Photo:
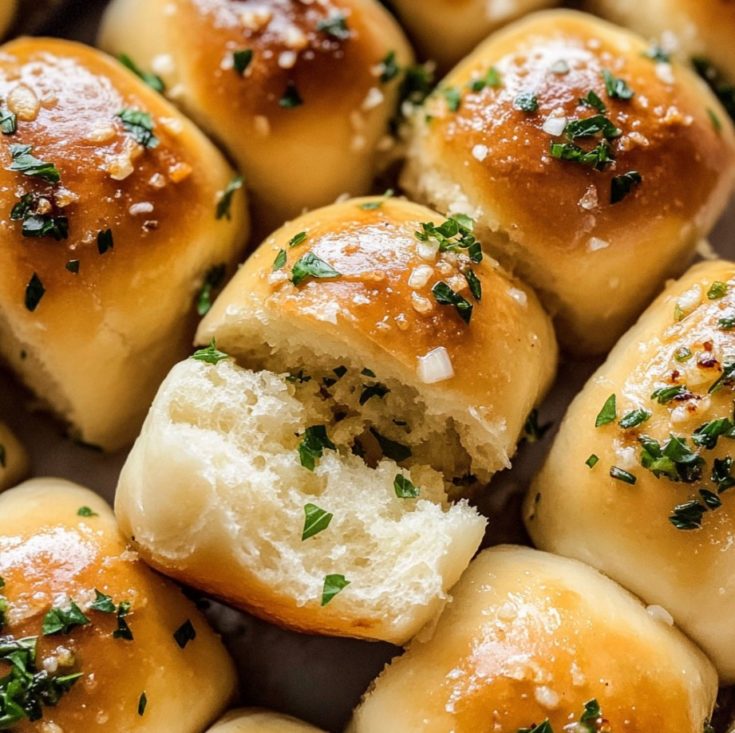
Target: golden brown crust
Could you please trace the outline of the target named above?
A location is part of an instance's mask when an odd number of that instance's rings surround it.
[[[587,0],[586,4],[589,10],[620,24],[627,26],[646,37],[660,42],[667,50],[680,55],[684,60],[693,57],[704,57],[710,60],[731,79],[735,81],[735,60],[732,53],[732,40],[735,35],[735,4],[730,0],[650,0],[644,3],[638,3],[633,0]]]
[[[65,41],[29,38],[10,42],[0,51],[0,96],[18,115],[16,132],[0,138],[0,230],[4,242],[0,250],[0,330],[5,356],[31,385],[76,424],[85,440],[116,448],[132,438],[155,386],[169,365],[186,351],[195,315],[193,300],[210,267],[238,258],[248,228],[242,191],[232,198],[231,220],[214,218],[218,197],[234,174],[212,146],[166,102],[118,64],[95,50]],[[98,400],[85,369],[96,360],[102,381],[109,378],[125,392],[125,378],[116,378],[114,371],[147,350],[134,388],[139,395],[125,394],[119,410],[93,416]],[[24,218],[36,211],[67,220],[68,236],[23,237],[24,222],[9,215],[25,196],[33,197]],[[13,145],[29,146],[32,155],[57,167],[61,182],[54,183],[11,170]],[[126,109],[150,114],[157,145],[145,148],[118,115]],[[50,386],[44,390],[40,378],[23,372],[46,369]],[[21,350],[42,363],[34,368],[22,362]],[[113,238],[111,248],[98,238],[109,229]],[[28,291],[32,280],[37,286],[35,298]],[[57,347],[67,350],[54,359],[52,353]],[[36,352],[41,337],[47,353]]]
[[[735,637],[727,614],[732,602],[733,559],[729,549],[734,541],[735,503],[725,487],[721,494],[712,473],[717,459],[726,473],[733,440],[723,434],[712,449],[693,443],[696,429],[719,420],[732,420],[732,389],[728,380],[711,392],[732,357],[732,332],[727,327],[735,309],[735,264],[721,261],[699,264],[677,282],[672,283],[625,336],[571,406],[544,467],[535,480],[526,505],[526,524],[535,542],[544,549],[585,560],[617,580],[650,603],[663,605],[676,621],[712,658],[726,683],[735,679]],[[687,452],[694,452],[702,463],[688,479],[665,461],[652,464],[658,475],[643,465],[645,457],[640,439],[644,435],[664,446],[672,435],[684,439]],[[617,420],[595,429],[596,416],[611,393],[616,395]],[[650,416],[639,426],[625,430],[618,421],[634,410],[645,410]],[[696,516],[700,507],[702,528],[676,529],[671,518]],[[634,486],[613,479],[608,472],[615,465],[636,477]],[[723,506],[706,512],[701,488],[712,493]],[[661,388],[674,390],[662,403],[652,395]],[[592,453],[600,460],[591,470],[584,463]],[[713,283],[727,284],[727,293],[719,297]],[[675,512],[675,507],[694,501],[688,513]]]
[[[56,706],[44,709],[44,720],[70,732],[103,726],[111,730],[197,733],[227,704],[235,689],[234,669],[221,644],[197,610],[183,596],[178,589],[146,568],[120,537],[110,508],[94,493],[59,480],[45,479],[27,483],[0,496],[0,574],[6,583],[1,592],[8,601],[7,624],[2,632],[16,639],[38,635],[38,664],[56,658],[63,662],[66,648],[73,658],[71,665],[59,668],[59,674],[84,674]],[[44,617],[51,607],[69,608],[69,600],[75,600],[91,621],[67,634],[40,635]],[[130,601],[130,613],[125,617],[133,635],[133,641],[112,637],[117,625],[116,615],[87,608],[95,598],[95,589],[111,597],[114,603]],[[197,636],[180,649],[172,634],[189,619]],[[23,722],[16,728],[20,731],[38,730],[38,724]],[[140,697],[145,692],[148,701],[143,716],[138,713]],[[79,516],[81,506],[90,510],[92,516]]]
[[[126,52],[145,68],[161,68],[168,95],[225,145],[246,176],[255,197],[257,213],[264,221],[267,232],[306,208],[327,204],[343,193],[361,194],[369,188],[375,165],[375,148],[396,108],[398,77],[381,81],[381,62],[392,52],[400,68],[411,62],[411,51],[397,24],[375,0],[330,0],[318,3],[303,3],[284,0],[232,3],[227,0],[117,0],[108,12],[101,34],[101,45],[115,53]],[[234,51],[253,54],[243,73],[234,67]],[[139,23],[149,26],[141,34]]]
[[[481,264],[472,264],[465,251],[423,254],[426,245],[417,236],[425,222],[440,226],[446,219],[425,208],[403,200],[375,198],[356,199],[312,212],[288,224],[265,241],[240,270],[201,325],[196,339],[204,345],[214,336],[223,349],[238,349],[238,334],[266,318],[293,325],[295,339],[299,331],[343,342],[358,353],[371,354],[370,363],[380,367],[381,374],[393,375],[424,393],[429,410],[461,415],[460,420],[472,424],[479,444],[495,441],[482,469],[498,470],[513,452],[527,414],[546,390],[555,371],[556,345],[549,323],[530,290],[510,278],[485,256]],[[297,286],[292,283],[294,264],[306,255],[319,257],[340,275],[332,279],[308,279]],[[454,374],[434,384],[422,381],[420,362],[435,349],[445,349]],[[471,321],[466,324],[455,307],[439,304],[431,289],[443,281],[473,306]],[[462,272],[472,269],[482,284],[482,301],[476,301]],[[284,266],[273,273],[274,261],[281,250],[286,258]],[[303,241],[293,247],[288,244],[304,231]],[[261,338],[269,339],[266,327]]]
[[[391,662],[356,710],[351,733],[397,733],[404,731],[474,733],[485,729],[516,733],[548,719],[556,732],[579,720],[587,701],[596,699],[610,730],[643,733],[659,726],[682,733],[699,733],[711,712],[716,694],[716,674],[702,653],[679,632],[648,614],[642,605],[627,592],[585,565],[525,548],[504,546],[481,553],[464,575],[430,639],[414,641],[404,655]]]
[[[657,63],[646,55],[645,41],[580,13],[556,11],[532,17],[493,37],[446,78],[439,89],[462,93],[458,109],[454,113],[440,92],[429,106],[430,122],[419,112],[417,136],[406,178],[410,191],[443,207],[457,198],[454,183],[469,200],[469,210],[478,209],[496,252],[546,294],[547,303],[558,310],[568,346],[599,349],[609,344],[670,272],[680,266],[723,209],[731,184],[735,145],[725,111],[684,66]],[[562,132],[566,123],[599,115],[598,110],[581,102],[592,90],[606,109],[607,118],[621,133],[609,142],[616,160],[600,171],[578,162],[555,159],[550,152],[552,143],[572,143]],[[635,170],[643,178],[622,201],[612,204],[612,179]],[[607,71],[625,82],[634,94],[630,100],[609,95],[603,75]],[[491,67],[499,74],[499,84],[472,91],[472,82],[483,78]],[[576,145],[591,151],[602,139],[576,138]],[[519,109],[521,94],[533,95],[530,112]]]

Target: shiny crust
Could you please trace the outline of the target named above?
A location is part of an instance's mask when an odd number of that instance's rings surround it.
[[[293,718],[264,710],[252,708],[233,711],[227,715],[208,731],[208,733],[319,733],[318,729]]]
[[[572,721],[578,721],[585,702],[596,698],[612,732],[644,733],[662,726],[678,733],[700,733],[713,708],[716,692],[716,675],[709,662],[682,634],[649,614],[637,600],[608,579],[582,564],[524,548],[504,546],[483,552],[472,564],[452,593],[454,597],[429,640],[415,640],[405,654],[387,667],[356,711],[350,733],[397,733],[405,731],[472,733],[481,730],[517,731],[549,718],[555,730],[562,730]]]
[[[459,270],[470,262],[450,253],[423,260],[416,234],[423,222],[443,223],[444,218],[423,207],[403,200],[377,198],[355,199],[306,214],[281,228],[264,242],[233,278],[197,331],[197,343],[206,344],[215,336],[220,347],[238,354],[243,331],[253,333],[253,339],[269,340],[268,321],[289,325],[295,343],[302,337],[315,348],[321,338],[337,343],[360,364],[373,364],[378,372],[416,388],[432,412],[452,417],[469,427],[471,442],[480,447],[476,465],[485,478],[508,463],[530,409],[542,398],[556,370],[556,345],[551,326],[532,292],[519,282],[511,279],[487,257],[473,268],[484,287],[482,301],[475,303]],[[434,384],[422,384],[417,372],[419,359],[441,346],[447,351],[455,376]],[[312,279],[297,287],[289,280],[295,262],[311,251],[342,275],[335,279]],[[475,304],[470,324],[464,323],[453,306],[439,306],[430,291],[439,280],[446,281]],[[430,276],[421,287],[411,288],[409,278],[420,266],[432,265]],[[286,265],[273,273],[274,259],[281,249],[286,253]],[[294,248],[288,244],[299,232],[306,232],[306,240]]]
[[[114,449],[133,439],[155,389],[170,365],[187,353],[195,321],[194,298],[209,268],[222,262],[231,266],[240,255],[248,229],[243,192],[233,196],[231,220],[215,220],[216,200],[234,174],[214,147],[179,113],[115,61],[90,48],[66,41],[27,38],[14,41],[0,48],[0,98],[23,108],[23,99],[29,99],[31,112],[18,120],[17,133],[0,138],[0,234],[0,351],[27,383],[71,421],[83,440]],[[24,192],[48,196],[55,191],[56,213],[69,217],[69,237],[59,242],[50,237],[30,239],[21,235],[21,222],[11,220],[9,213]],[[31,144],[33,155],[56,164],[62,178],[58,187],[9,170],[11,144]],[[116,115],[123,107],[151,112],[159,146],[145,150],[136,144]],[[46,291],[33,313],[24,304],[26,287],[35,272]],[[114,247],[101,255],[96,236],[108,228],[113,231]],[[70,260],[78,261],[77,275],[66,268]]]
[[[407,0],[392,0],[391,4],[394,8],[417,45],[423,56],[438,62],[440,68],[446,69],[457,62],[487,36],[502,26],[530,12],[559,4],[556,0],[505,0],[501,2],[490,2],[484,0]]]
[[[682,57],[703,56],[711,61],[732,80],[735,80],[735,58],[732,52],[732,40],[735,36],[735,4],[730,0],[648,0],[642,3],[634,0],[587,0],[586,5],[588,9],[612,21],[631,28],[645,37],[661,41],[668,50],[680,53]]]
[[[665,277],[679,270],[723,210],[732,186],[735,143],[726,113],[697,77],[681,64],[658,64],[646,56],[646,41],[587,15],[568,11],[553,11],[533,16],[492,37],[445,79],[441,86],[464,90],[459,111],[452,113],[439,93],[430,104],[431,122],[420,111],[416,117],[416,133],[403,183],[414,197],[444,209],[464,203],[469,213],[476,212],[493,252],[541,291],[547,306],[557,313],[563,344],[575,352],[599,352],[608,348],[660,287]],[[565,141],[541,129],[548,118],[562,113],[568,120],[590,117],[598,113],[578,102],[594,89],[607,107],[609,118],[624,134],[613,142],[618,162],[601,172],[581,164],[553,159],[548,152],[552,141]],[[644,179],[621,203],[610,204],[612,177],[637,170]],[[609,98],[601,73],[606,69],[625,80],[636,93],[630,101]],[[465,87],[492,67],[499,71],[503,86],[474,93]],[[536,113],[526,113],[513,106],[517,95],[527,90],[535,94],[539,107]],[[569,73],[554,73],[550,68],[562,58],[570,65]],[[722,129],[716,130],[709,112],[716,114]],[[586,149],[593,147],[589,141],[578,141]]]
[[[718,491],[709,479],[714,459],[731,455],[732,440],[721,437],[715,449],[699,451],[707,463],[697,484],[673,482],[665,476],[658,478],[640,465],[639,435],[643,434],[664,442],[671,434],[686,437],[691,449],[693,429],[712,420],[732,417],[732,390],[728,386],[708,395],[708,390],[719,377],[732,347],[732,334],[717,325],[735,309],[735,264],[722,261],[702,263],[671,285],[654,303],[617,346],[570,407],[546,463],[530,491],[526,508],[526,524],[535,542],[543,549],[582,559],[606,573],[651,603],[665,607],[682,627],[713,659],[725,683],[735,682],[735,633],[729,619],[733,599],[732,578],[735,573],[735,561],[729,549],[735,541],[735,502],[727,492],[721,496],[722,508],[704,515],[702,530],[677,530],[669,520],[675,506],[699,497],[700,487]],[[618,418],[635,409],[645,409],[653,414],[639,429],[625,431],[615,423],[595,429],[595,417],[610,394],[617,394]],[[655,389],[684,384],[694,396],[660,405],[650,397]],[[610,478],[608,469],[615,464],[636,475],[637,483],[632,487]],[[725,298],[710,300],[706,294],[714,281],[731,283]],[[693,356],[680,363],[673,356],[686,347]],[[590,454],[599,456],[599,463],[591,470],[584,464]],[[677,305],[684,319],[675,323]]]
[[[25,477],[29,469],[29,459],[24,447],[5,424],[0,422],[0,491],[12,487]]]
[[[129,550],[119,534],[110,508],[95,493],[59,479],[36,479],[0,496],[0,574],[6,582],[2,592],[9,602],[8,623],[2,633],[18,638],[39,634],[45,612],[60,599],[71,598],[81,605],[95,599],[94,588],[112,597],[113,601],[130,600],[132,609],[127,619],[135,640],[128,641],[111,637],[116,625],[115,616],[92,610],[86,612],[92,623],[66,634],[39,638],[39,660],[47,657],[62,645],[71,651],[78,663],[71,669],[85,674],[54,708],[45,708],[44,720],[65,731],[95,730],[103,719],[105,729],[141,733],[199,733],[226,705],[234,694],[236,681],[233,666],[221,643],[195,608],[174,585],[154,574]],[[195,627],[196,638],[180,649],[172,635],[188,618]],[[145,692],[148,702],[143,716],[137,715],[140,693]],[[36,722],[17,725],[17,731],[41,730]],[[99,516],[81,517],[76,513],[84,505]]]
[[[375,148],[397,106],[398,80],[381,84],[379,64],[392,50],[400,67],[411,61],[412,53],[398,25],[375,0],[328,0],[318,3],[272,0],[234,3],[227,0],[116,0],[108,12],[100,34],[101,46],[115,53],[126,52],[145,68],[161,68],[170,96],[224,144],[245,174],[254,193],[258,213],[270,230],[306,208],[327,204],[343,193],[360,194],[368,190],[373,175]],[[342,40],[319,29],[319,24],[343,14],[350,36]],[[232,68],[233,50],[252,49],[252,60],[243,76]],[[301,106],[288,108],[279,103],[291,82],[304,102]],[[164,53],[168,63],[160,63]]]

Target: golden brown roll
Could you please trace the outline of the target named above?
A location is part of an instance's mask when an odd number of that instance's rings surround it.
[[[307,724],[287,716],[258,709],[240,709],[232,712],[223,717],[217,724],[210,729],[207,733],[319,733],[318,729]]]
[[[733,328],[735,313],[735,264],[717,261],[699,264],[678,281],[670,285],[626,335],[570,407],[544,467],[535,480],[526,504],[526,523],[533,540],[540,548],[577,558],[595,566],[647,601],[664,607],[680,627],[708,653],[725,682],[735,682],[735,632],[728,618],[735,596],[735,561],[730,550],[735,538],[735,502],[727,492],[735,482],[730,474],[735,432],[733,425]]]
[[[25,477],[29,469],[29,459],[25,449],[5,423],[0,423],[0,491],[12,487]]]
[[[367,197],[328,207],[298,218],[273,234],[241,268],[200,327],[197,339],[206,348],[173,369],[162,386],[120,477],[115,509],[124,531],[155,568],[266,618],[303,631],[405,642],[436,614],[482,540],[485,520],[464,501],[449,502],[487,482],[494,472],[508,465],[526,417],[555,373],[556,349],[551,325],[532,293],[482,256],[466,222],[448,221],[425,208],[400,200]]]
[[[415,116],[413,140],[402,182],[412,196],[445,212],[463,212],[476,218],[478,235],[497,258],[537,288],[548,309],[555,313],[562,345],[575,352],[606,351],[656,293],[666,277],[682,269],[702,236],[706,235],[722,211],[732,187],[735,153],[734,133],[724,110],[693,72],[678,63],[667,64],[647,56],[648,45],[642,38],[587,15],[568,11],[551,11],[530,17],[493,36],[442,81],[439,90]]]
[[[390,4],[396,11],[402,22],[416,43],[423,56],[434,60],[445,69],[456,63],[487,36],[504,25],[532,11],[560,4],[556,0],[421,0],[391,0]]]
[[[0,665],[2,669],[0,715],[12,731],[71,732],[100,729],[141,733],[198,733],[221,712],[233,696],[236,682],[233,666],[217,636],[208,627],[205,619],[177,588],[148,569],[120,536],[112,513],[106,503],[91,491],[58,479],[36,479],[0,495],[0,627]]]
[[[504,546],[484,551],[471,565],[459,583],[431,638],[414,640],[404,655],[395,659],[376,680],[353,716],[350,733],[473,733],[487,731],[548,733],[552,731],[621,731],[643,733],[659,728],[680,733],[700,733],[713,710],[717,689],[717,675],[706,657],[656,610],[644,606],[620,586],[581,563],[520,547]]]
[[[735,81],[735,56],[732,51],[732,42],[735,37],[735,5],[729,0],[649,0],[637,3],[632,0],[586,0],[587,8],[621,25],[627,26],[654,42],[665,52],[680,56],[684,60],[694,59],[701,70],[708,61],[712,66],[712,70],[723,74],[723,91],[731,100],[733,116],[735,113],[735,91],[732,86]],[[729,85],[729,93],[724,89]]]
[[[17,11],[17,0],[4,0],[4,2],[0,3],[0,38],[4,37],[8,31]]]
[[[240,257],[248,229],[244,193],[227,187],[235,175],[218,152],[190,122],[122,66],[93,49],[61,40],[25,38],[3,45],[0,60],[0,157],[0,198],[2,246],[0,250],[0,353],[29,387],[72,427],[78,439],[112,450],[133,440],[158,385],[172,363],[188,354],[198,312],[206,310],[215,286]]]
[[[115,0],[106,14],[100,36],[100,45],[111,53],[128,55],[139,67],[160,76],[167,94],[225,146],[242,171],[253,194],[256,217],[264,231],[269,231],[306,209],[327,204],[344,194],[358,195],[369,191],[375,168],[376,151],[388,131],[388,122],[396,110],[402,68],[409,64],[413,55],[398,25],[376,0],[325,0],[319,3],[282,0],[235,2],[227,0]]]

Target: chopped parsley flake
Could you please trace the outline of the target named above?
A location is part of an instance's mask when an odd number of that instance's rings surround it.
[[[735,326],[735,317],[729,316],[731,317],[722,318],[718,320],[718,327],[722,330],[732,330]]]
[[[90,604],[90,609],[104,613],[113,614],[117,612],[117,606],[113,601],[111,596],[105,594],[96,589],[95,590],[95,600]]]
[[[345,14],[337,13],[326,19],[320,20],[317,24],[317,30],[339,40],[347,40],[350,36],[350,32]]]
[[[469,87],[471,91],[477,93],[487,88],[499,88],[502,84],[502,79],[500,74],[495,67],[490,67],[485,74],[485,75],[470,82]]]
[[[325,449],[336,450],[336,445],[328,438],[325,425],[317,425],[306,428],[303,438],[298,447],[298,451],[301,465],[310,471],[314,471],[318,460],[321,458]]]
[[[621,135],[622,131],[613,124],[606,116],[599,114],[588,118],[571,120],[566,126],[564,132],[567,137],[571,140],[575,140],[580,138],[591,137],[600,134],[607,140],[615,139]]]
[[[446,102],[448,109],[452,112],[456,112],[459,110],[461,103],[461,93],[459,89],[455,87],[447,87],[440,90]]]
[[[677,505],[668,519],[676,529],[690,531],[702,528],[703,517],[706,511],[706,506],[697,500],[692,500],[685,503]]]
[[[179,648],[184,649],[190,641],[196,640],[197,633],[191,621],[188,619],[174,632],[173,636]]]
[[[42,625],[42,634],[46,636],[60,634],[67,634],[75,628],[89,624],[90,620],[81,610],[72,599],[69,608],[65,609],[59,607],[55,607],[51,609],[45,614]]]
[[[471,267],[463,270],[463,274],[468,284],[471,293],[477,302],[481,301],[482,295],[482,286],[481,282]]]
[[[620,202],[632,191],[634,187],[642,183],[642,177],[640,173],[636,171],[629,171],[629,172],[612,178],[611,183],[611,187],[610,204],[616,204]]]
[[[67,261],[65,265],[65,269],[74,274],[78,274],[80,267],[80,260],[76,259],[72,259]]]
[[[77,511],[77,515],[81,517],[92,517],[99,516],[98,513],[94,512],[90,507],[86,506],[81,506]]]
[[[196,307],[197,313],[201,318],[208,313],[211,308],[213,301],[213,296],[223,284],[226,272],[226,266],[223,262],[210,268],[205,275],[204,281],[196,297]]]
[[[51,183],[55,183],[59,182],[61,177],[59,171],[53,163],[45,162],[39,159],[32,154],[32,145],[11,144],[9,149],[12,157],[12,162],[7,170],[20,172],[27,176],[37,178]]]
[[[671,59],[670,55],[661,47],[655,44],[650,47],[644,54],[644,56],[658,63],[669,63]]]
[[[289,80],[283,93],[279,101],[279,106],[285,109],[292,109],[303,105],[303,100],[294,82]]]
[[[126,108],[119,111],[116,116],[121,120],[125,129],[139,144],[148,149],[156,148],[160,143],[153,133],[154,126],[152,117],[149,113],[139,110]]]
[[[307,234],[304,230],[295,235],[289,240],[288,244],[289,248],[295,247],[303,243],[307,238]]]
[[[595,454],[591,454],[584,463],[591,469],[598,463],[599,459],[599,457]]]
[[[231,220],[231,206],[234,194],[243,187],[244,179],[241,175],[237,175],[229,182],[219,198],[216,206],[215,215],[217,220],[224,218]]]
[[[157,92],[162,93],[165,91],[165,85],[161,77],[155,74],[143,71],[132,59],[131,57],[125,54],[120,54],[118,57],[119,62],[131,71],[137,76],[146,84]]]
[[[421,491],[407,478],[401,474],[397,474],[394,480],[394,490],[397,497],[403,499],[417,498]]]
[[[315,504],[307,503],[304,507],[305,516],[302,534],[302,541],[309,539],[327,529],[333,518],[333,514],[324,510]]]
[[[97,239],[97,247],[100,255],[101,255],[114,248],[113,234],[110,228],[98,232]]]
[[[536,95],[531,92],[521,92],[514,98],[513,106],[518,110],[528,114],[535,113],[539,107],[539,103]]]
[[[580,104],[594,109],[601,113],[606,113],[607,108],[604,102],[594,90],[590,90],[587,95],[579,100]]]
[[[30,193],[25,193],[11,209],[10,219],[14,221],[22,221],[22,236],[27,237],[52,237],[58,241],[68,238],[68,218],[64,216],[55,216],[49,213],[39,213],[43,207],[44,212],[50,207],[53,212],[53,204],[49,199]]]
[[[4,135],[13,135],[17,130],[17,118],[16,114],[5,109],[0,109],[0,132]]]
[[[611,394],[605,402],[602,408],[596,417],[595,423],[595,427],[600,427],[613,422],[617,418],[616,398],[616,394]]]
[[[735,425],[729,418],[720,418],[708,422],[696,428],[692,435],[692,439],[695,445],[711,450],[715,448],[720,437],[724,437],[730,439],[735,438]]]
[[[206,348],[202,348],[194,352],[191,357],[193,359],[204,362],[208,364],[216,365],[221,361],[231,357],[227,354],[217,349],[216,345],[215,338],[212,338],[211,342]]]
[[[618,99],[626,101],[632,99],[635,93],[623,79],[615,77],[609,70],[604,70],[602,72],[607,94],[611,98]]]
[[[700,479],[702,474],[703,459],[686,445],[686,440],[672,435],[662,446],[654,439],[647,436],[640,436],[639,441],[642,447],[640,459],[642,466],[653,473],[656,478],[664,476],[675,482],[692,483]]]
[[[609,475],[614,479],[630,485],[634,485],[638,479],[635,476],[627,471],[616,466],[612,466],[610,470]]]
[[[619,422],[619,426],[624,429],[631,429],[639,426],[651,418],[651,412],[644,409],[637,409],[627,413]]]
[[[660,404],[664,405],[677,398],[683,398],[689,394],[687,388],[683,384],[670,387],[665,387],[657,389],[651,394],[651,399],[655,400]]]
[[[340,277],[341,274],[312,252],[308,252],[293,264],[291,280],[295,286],[299,286],[306,280],[310,278],[321,279],[331,279]]]
[[[147,696],[144,690],[141,694],[139,699],[138,704],[137,712],[139,716],[143,716],[145,712],[147,705]]]
[[[381,60],[379,67],[380,73],[379,79],[382,84],[388,83],[398,77],[400,73],[400,67],[397,62],[395,51],[389,51],[387,55]]]
[[[718,379],[709,387],[708,392],[710,394],[717,392],[725,386],[732,386],[735,375],[735,362],[732,362],[724,364],[722,373]]]
[[[344,575],[338,574],[332,574],[325,576],[321,601],[321,606],[323,607],[330,603],[334,597],[350,584],[350,581],[346,579]]]
[[[415,235],[420,241],[429,242],[433,240],[439,245],[439,252],[445,252],[449,251],[457,253],[465,251],[472,262],[479,265],[483,256],[480,244],[473,235],[474,221],[468,216],[457,214],[447,219],[443,224],[437,226],[431,222],[425,222],[421,224],[421,231],[417,231]]]
[[[238,49],[233,52],[233,68],[238,74],[242,76],[250,65],[253,58],[253,49]]]
[[[591,150],[587,151],[573,143],[550,142],[550,155],[556,159],[574,162],[599,170],[603,170],[614,161],[613,151],[608,141],[603,139],[596,147]]]
[[[359,400],[359,405],[364,405],[370,398],[375,397],[382,398],[391,391],[383,384],[379,383],[368,385],[364,385]]]
[[[715,111],[708,107],[707,113],[713,127],[716,132],[719,133],[722,131],[723,127],[722,121]]]
[[[287,252],[283,249],[279,249],[272,266],[272,271],[275,272],[283,268],[287,261]]]
[[[34,273],[26,286],[24,301],[26,309],[34,313],[45,293],[45,288],[42,282],[36,273]]]
[[[452,290],[448,284],[442,281],[440,281],[433,286],[431,291],[438,304],[443,305],[453,306],[462,320],[469,325],[472,316],[473,306],[470,302],[458,293]]]
[[[710,286],[707,292],[707,297],[711,300],[715,300],[723,298],[727,294],[728,288],[727,283],[720,281],[714,281]]]

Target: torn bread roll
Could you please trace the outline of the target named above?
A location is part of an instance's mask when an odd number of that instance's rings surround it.
[[[423,108],[415,112],[413,138],[402,182],[411,196],[444,212],[463,212],[477,219],[477,232],[494,256],[536,288],[548,309],[555,314],[562,346],[576,353],[604,353],[656,294],[667,277],[680,272],[727,205],[735,169],[735,138],[727,115],[715,97],[688,67],[651,58],[646,40],[586,14],[569,11],[550,11],[533,15],[491,37],[447,76]]]
[[[288,0],[266,0],[256,3],[234,3],[229,0],[115,0],[106,12],[99,38],[101,47],[115,55],[126,54],[140,69],[157,74],[168,97],[182,108],[225,147],[240,168],[252,193],[255,219],[265,234],[305,209],[326,205],[344,194],[359,195],[369,191],[376,168],[377,152],[388,144],[389,121],[396,112],[403,69],[412,61],[412,52],[399,26],[377,0],[325,0],[317,3]]]
[[[60,479],[35,479],[0,495],[0,622],[2,626],[0,665],[4,668],[0,704],[3,725],[19,733],[97,730],[101,729],[139,733],[199,733],[220,714],[234,696],[236,685],[234,667],[218,637],[210,630],[204,617],[176,586],[149,570],[121,537],[109,506],[95,493]]]
[[[254,708],[237,710],[228,714],[207,732],[209,733],[320,733],[318,729],[288,716]]]
[[[404,654],[392,661],[369,689],[348,730],[352,733],[447,733],[475,733],[480,730],[515,731],[621,731],[643,733],[660,728],[681,733],[701,733],[712,712],[717,692],[717,676],[709,660],[658,610],[647,608],[621,587],[593,569],[578,562],[521,547],[503,546],[481,552],[463,576],[431,637],[415,639]]]
[[[665,290],[621,341],[570,406],[543,469],[535,479],[526,503],[526,525],[535,543],[543,549],[580,559],[598,568],[650,603],[663,606],[676,622],[712,658],[724,683],[735,683],[735,632],[728,616],[735,599],[735,558],[729,550],[735,542],[735,497],[729,495],[735,483],[732,473],[734,452],[733,395],[735,364],[732,329],[735,325],[735,263],[716,261],[699,264]]]
[[[558,0],[421,0],[391,0],[390,5],[394,9],[416,44],[423,57],[436,61],[441,69],[447,69],[473,50],[476,45],[494,31],[530,12],[559,4]]]
[[[0,492],[19,483],[27,474],[29,470],[29,459],[25,449],[6,424],[0,422]]]
[[[486,483],[495,471],[508,466],[526,416],[545,391],[555,371],[556,349],[551,324],[532,293],[484,258],[466,220],[451,222],[418,205],[384,198],[350,200],[300,217],[272,235],[239,271],[199,328],[198,343],[210,345],[173,369],[162,386],[121,475],[115,508],[124,531],[157,569],[280,624],[310,632],[361,637],[404,643],[436,614],[482,540],[485,520],[464,501],[450,502]]]
[[[0,203],[3,246],[0,250],[0,354],[25,384],[70,426],[77,439],[112,451],[133,441],[158,385],[172,364],[189,353],[198,313],[205,312],[216,290],[242,254],[248,227],[244,193],[221,154],[189,121],[121,65],[96,50],[75,43],[52,39],[25,38],[3,45],[0,60]]]
[[[586,8],[612,21],[630,28],[653,42],[656,52],[678,57],[683,61],[691,62],[718,94],[731,115],[735,119],[735,56],[732,50],[732,43],[735,36],[735,5],[728,0],[648,0],[642,3],[634,0],[586,0]]]

